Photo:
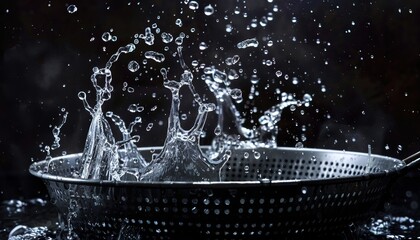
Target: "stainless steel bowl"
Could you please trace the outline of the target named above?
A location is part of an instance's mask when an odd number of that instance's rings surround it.
[[[177,239],[181,237],[192,236],[210,239],[277,239],[281,236],[286,237],[300,237],[338,233],[352,224],[367,219],[385,199],[388,191],[396,178],[404,174],[419,163],[419,159],[407,165],[403,161],[389,157],[355,152],[302,148],[266,148],[233,150],[231,158],[221,169],[221,182],[159,182],[111,181],[76,179],[71,177],[71,172],[78,167],[81,154],[75,154],[53,158],[50,163],[51,173],[43,173],[46,161],[37,162],[31,165],[30,172],[43,180],[48,189],[51,199],[64,219],[69,219],[74,230],[82,239],[106,239],[126,235],[137,235],[144,239]],[[141,152],[146,159],[151,155],[151,148],[140,148]],[[245,152],[249,153],[248,158],[243,157]]]

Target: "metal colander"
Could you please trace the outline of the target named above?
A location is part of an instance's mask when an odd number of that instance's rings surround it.
[[[29,168],[32,174],[43,179],[48,189],[51,200],[57,207],[61,216],[66,219],[71,208],[74,212],[70,220],[75,232],[83,239],[113,239],[125,235],[135,235],[144,239],[175,239],[194,236],[209,239],[278,239],[279,236],[291,238],[338,233],[352,224],[367,219],[383,201],[393,181],[419,163],[419,159],[407,165],[401,160],[383,156],[352,152],[316,149],[279,148],[269,149],[260,148],[252,150],[234,150],[230,159],[221,170],[222,182],[120,182],[78,179],[68,177],[77,166],[80,154],[76,154],[54,158],[49,165],[53,172],[48,174],[42,173],[46,161],[35,163]],[[142,148],[142,155],[149,159],[151,154],[150,148]]]

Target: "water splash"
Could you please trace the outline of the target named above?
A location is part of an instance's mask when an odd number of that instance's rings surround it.
[[[92,108],[87,101],[85,92],[79,92],[79,98],[82,100],[86,110],[91,114],[92,120],[88,132],[82,157],[81,158],[81,168],[79,173],[75,173],[76,176],[87,179],[112,179],[110,172],[115,172],[115,169],[118,165],[118,147],[112,134],[111,128],[107,120],[103,117],[102,106],[106,101],[110,99],[113,88],[111,84],[112,78],[111,68],[113,63],[117,61],[119,57],[122,53],[128,53],[134,51],[135,47],[134,44],[129,44],[124,47],[119,48],[117,52],[111,56],[105,67],[100,69],[95,67],[91,76],[91,80],[96,91],[96,105]],[[97,82],[101,77],[104,82],[103,87]]]
[[[281,116],[284,109],[291,107],[309,106],[313,98],[308,94],[304,94],[303,99],[299,100],[294,99],[292,95],[285,93],[282,94],[281,102],[271,107],[265,111],[263,115],[259,117],[258,121],[259,125],[252,128],[243,127],[245,121],[241,114],[237,109],[232,99],[238,103],[242,102],[242,91],[239,89],[234,89],[230,88],[230,78],[226,77],[225,73],[213,67],[209,67],[203,70],[206,75],[203,77],[206,83],[217,99],[217,106],[218,122],[215,131],[215,135],[211,147],[207,153],[211,162],[215,163],[219,163],[227,150],[234,148],[258,148],[262,147],[269,148],[273,148],[277,147],[278,124],[281,119]],[[253,93],[252,87],[251,94]]]
[[[140,136],[131,136],[135,125],[142,122],[140,117],[136,117],[134,121],[129,124],[128,129],[125,123],[121,117],[109,111],[105,115],[110,118],[118,128],[122,134],[123,140],[116,143],[118,147],[118,165],[113,166],[110,172],[112,180],[133,180],[138,181],[140,173],[139,170],[143,168],[148,165],[148,163],[139,152],[135,143],[140,140]]]
[[[45,166],[44,172],[48,172],[50,169],[50,161],[52,160],[51,151],[58,149],[60,146],[60,142],[61,140],[60,135],[61,129],[67,121],[68,113],[65,108],[60,109],[63,113],[61,123],[53,127],[52,132],[54,139],[54,140],[51,146],[45,145],[43,149],[44,152],[45,150],[46,156],[45,161],[46,159],[47,163]]]
[[[180,45],[177,49],[181,65],[184,71],[179,81],[168,79],[167,72],[165,68],[160,69],[164,80],[164,86],[170,90],[172,95],[170,115],[168,121],[168,127],[166,139],[162,150],[159,154],[154,156],[150,164],[144,168],[143,173],[139,179],[143,181],[219,181],[219,170],[216,165],[211,164],[203,153],[199,144],[202,131],[208,113],[215,110],[215,105],[211,103],[204,103],[200,96],[196,91],[193,84],[193,75],[184,61],[182,55],[182,48]],[[180,115],[180,100],[179,91],[184,86],[188,87],[195,101],[198,105],[198,112],[193,126],[189,129],[185,129],[181,126]]]

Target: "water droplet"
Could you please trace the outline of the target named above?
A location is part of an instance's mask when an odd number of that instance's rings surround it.
[[[268,12],[267,15],[267,20],[269,21],[273,21],[274,17],[273,18],[273,13],[272,12]]]
[[[204,11],[205,15],[209,16],[213,14],[214,13],[214,9],[210,3],[209,5],[208,5],[204,7]]]
[[[244,152],[244,155],[243,155],[245,159],[248,159],[249,157],[249,153],[248,152]]]
[[[232,32],[233,28],[231,24],[227,24],[225,28],[225,31],[229,33]]]
[[[271,179],[267,178],[261,178],[259,179],[260,183],[264,184],[268,184],[271,183]]]
[[[162,41],[165,43],[169,43],[173,41],[173,36],[169,33],[163,32],[161,35]]]
[[[112,38],[111,34],[108,32],[104,32],[102,35],[102,40],[105,42],[107,42],[111,40]]]
[[[235,71],[237,70],[231,69],[230,69],[228,73],[228,79],[231,80],[235,80],[239,78],[239,74]]]
[[[217,136],[221,135],[221,128],[222,127],[218,126],[214,129],[214,134]]]
[[[306,187],[302,187],[301,191],[303,195],[304,194],[307,194],[307,188]]]
[[[72,14],[76,12],[78,10],[76,6],[72,4],[73,5],[69,5],[67,8],[68,13]]]
[[[258,47],[259,43],[257,39],[255,38],[251,38],[240,42],[237,44],[237,48],[242,49],[250,47]]]
[[[304,146],[302,142],[297,142],[295,145],[296,148],[303,148]]]
[[[197,10],[199,7],[199,5],[197,1],[190,1],[188,5],[191,10]]]
[[[202,51],[207,49],[208,47],[208,46],[205,42],[201,42],[199,45],[199,50],[201,50]]]
[[[261,153],[257,151],[254,151],[254,157],[255,159],[259,159],[261,157]]]
[[[242,102],[242,91],[239,89],[232,89],[230,93],[230,96],[239,103],[240,102]]]
[[[153,123],[149,123],[146,128],[146,131],[150,131],[152,129],[153,125]]]
[[[175,43],[178,45],[182,45],[183,44],[183,40],[185,36],[185,35],[182,31],[179,36],[175,39]]]
[[[227,77],[226,73],[223,72],[217,69],[216,68],[213,72],[212,76],[215,82],[220,83],[226,82],[227,78]]]
[[[295,17],[296,16],[292,17],[292,23],[296,23],[297,22],[297,18]]]
[[[251,20],[251,24],[250,24],[252,28],[256,28],[258,25],[258,20],[254,18],[254,19]]]
[[[234,10],[234,12],[236,15],[240,14],[240,9],[237,5]]]
[[[159,62],[159,63],[164,61],[165,60],[165,56],[161,53],[160,53],[153,51],[149,51],[145,52],[145,55],[144,55],[146,59],[151,59],[157,62]]]
[[[259,80],[260,80],[258,76],[254,74],[252,75],[251,76],[250,80],[252,84],[258,84]]]
[[[385,145],[385,150],[389,150],[390,148],[388,144]]]
[[[182,20],[178,18],[177,20],[176,18],[175,24],[180,27],[182,27]]]
[[[268,21],[266,17],[264,15],[260,20],[260,22],[259,22],[262,27],[265,27],[266,26]]]
[[[131,72],[135,72],[139,70],[138,69],[140,68],[140,66],[137,62],[133,60],[134,61],[130,61],[128,64],[128,68]]]

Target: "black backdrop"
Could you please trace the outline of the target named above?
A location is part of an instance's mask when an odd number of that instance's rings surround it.
[[[300,109],[294,112],[285,111],[280,126],[279,145],[294,146],[302,125],[306,126],[304,146],[366,152],[369,143],[373,152],[402,159],[420,149],[420,91],[419,0],[374,2],[358,1],[314,1],[310,2],[254,1],[247,3],[248,19],[231,13],[238,4],[243,9],[244,4],[233,1],[218,4],[217,10],[210,21],[203,13],[202,8],[209,3],[200,0],[201,9],[184,20],[182,30],[193,35],[189,29],[194,28],[201,41],[208,41],[209,45],[233,46],[241,40],[254,36],[261,40],[270,35],[274,41],[268,56],[276,58],[276,68],[289,75],[298,77],[302,84],[294,85],[284,80],[283,90],[300,94],[307,92],[312,93],[314,98],[311,108],[300,116]],[[117,48],[130,42],[134,33],[144,33],[145,27],[157,22],[162,31],[176,29],[174,23],[181,6],[184,12],[190,11],[186,5],[173,1],[108,2],[98,1],[40,1],[16,0],[1,2],[2,25],[0,95],[0,200],[12,198],[25,198],[45,195],[45,190],[40,181],[29,175],[28,170],[29,163],[45,158],[45,152],[40,152],[40,145],[52,143],[51,125],[57,125],[60,121],[61,107],[69,112],[68,120],[62,130],[62,147],[51,155],[60,155],[63,150],[69,153],[77,152],[82,149],[90,118],[76,95],[81,90],[93,90],[89,80],[92,67],[102,65]],[[145,123],[139,130],[142,146],[162,145],[165,132],[169,92],[161,86],[161,80],[155,72],[142,70],[141,80],[135,84],[142,90],[138,96],[147,110],[156,106],[159,110],[142,115]],[[198,40],[185,39],[184,55],[188,64],[194,59],[206,61],[218,51],[220,59],[234,54],[237,50],[209,48],[206,54],[198,54]],[[258,19],[272,9],[275,3],[280,11],[274,13],[274,20],[265,27],[260,27],[246,31],[246,26],[254,15]],[[242,67],[246,73],[261,63],[264,53],[254,53],[250,55],[241,55]],[[114,70],[116,88],[121,89],[122,83],[134,75],[128,75],[124,64]],[[251,104],[264,108],[275,102],[260,85],[263,97]],[[257,70],[261,79],[277,79],[272,68],[262,68]],[[120,93],[115,95],[106,108],[118,110],[124,101]],[[111,30],[119,39],[115,42],[102,42],[101,33]],[[223,28],[228,22],[223,16],[232,14],[229,20],[238,31],[228,35]],[[201,141],[208,144],[210,138],[215,116],[210,114],[207,138]],[[75,4],[79,10],[71,14],[67,12],[68,4]],[[151,131],[144,131],[148,122],[153,122],[155,126]],[[154,50],[163,49],[161,41],[157,38]],[[173,66],[170,75],[176,75],[177,67]],[[204,93],[210,101],[214,100],[209,93]],[[201,93],[206,91],[205,87],[197,87]],[[129,57],[122,57],[121,61],[129,61]],[[141,7],[154,4],[154,8]],[[290,21],[296,16],[297,23]],[[152,68],[159,69],[149,61]],[[326,92],[320,90],[324,84]],[[248,90],[244,86],[244,97]],[[163,126],[157,123],[163,119]]]

